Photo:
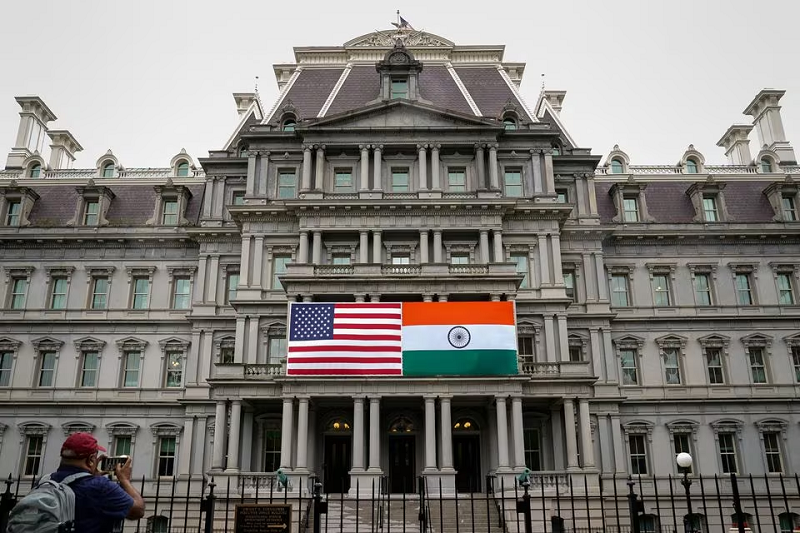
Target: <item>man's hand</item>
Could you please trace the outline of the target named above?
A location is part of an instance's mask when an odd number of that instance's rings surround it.
[[[130,482],[132,474],[132,461],[130,457],[128,457],[123,465],[119,463],[115,465],[115,474],[117,479],[121,482],[125,481]]]
[[[126,518],[132,520],[136,520],[144,516],[145,508],[145,503],[139,492],[134,488],[131,482],[132,470],[132,462],[129,456],[124,463],[115,465],[115,474],[121,488],[134,499],[134,503]]]

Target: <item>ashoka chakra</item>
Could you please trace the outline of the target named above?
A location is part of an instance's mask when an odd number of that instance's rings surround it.
[[[458,349],[466,347],[469,343],[471,339],[471,335],[467,329],[461,326],[456,326],[451,329],[448,334],[448,341],[453,347]]]

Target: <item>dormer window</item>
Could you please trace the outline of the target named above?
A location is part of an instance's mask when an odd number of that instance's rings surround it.
[[[8,200],[6,208],[6,215],[5,226],[12,226],[16,227],[20,225],[21,202],[18,200]]]
[[[408,78],[392,78],[391,83],[391,99],[408,99]]]
[[[402,41],[398,39],[393,47],[375,67],[380,76],[381,82],[380,100],[385,101],[399,99],[405,99],[415,101],[420,100],[419,87],[419,74],[423,68],[422,64],[408,51]]]
[[[724,195],[725,183],[715,181],[712,177],[703,182],[695,183],[688,189],[686,193],[690,198],[695,209],[696,214],[693,220],[697,222],[713,223],[718,222],[729,222],[730,218],[727,209]]]
[[[185,217],[187,206],[191,197],[191,193],[186,187],[182,186],[174,185],[170,178],[164,185],[159,185],[154,187],[156,194],[156,202],[154,212],[152,218],[148,219],[146,225],[174,226],[181,226],[189,223]]]
[[[517,125],[516,120],[510,117],[507,117],[503,119],[504,130],[509,131],[513,131],[517,130]]]
[[[115,168],[113,162],[107,162],[102,166],[101,177],[110,178],[114,177],[114,172]]]
[[[697,174],[698,172],[698,167],[697,163],[693,158],[692,160],[691,158],[686,160],[685,168],[687,174]]]
[[[87,199],[84,206],[83,221],[83,225],[90,226],[95,226],[98,224],[99,206],[99,201],[96,199]]]
[[[797,221],[798,219],[797,210],[794,197],[788,194],[784,194],[781,198],[781,202],[784,221]]]
[[[772,162],[769,158],[766,157],[762,158],[760,162],[761,170],[762,173],[772,173],[773,171],[773,164]]]
[[[176,168],[176,177],[189,177],[189,163],[186,161],[181,161]]]
[[[29,177],[32,178],[39,178],[41,174],[41,165],[39,164],[35,164],[30,167],[29,172]]]
[[[282,127],[282,131],[287,132],[291,132],[295,131],[296,124],[296,120],[293,118],[287,118],[283,123]]]
[[[177,198],[163,198],[162,215],[162,225],[177,225],[178,219],[178,203]]]
[[[622,161],[616,158],[611,160],[611,173],[616,174],[620,174],[624,173],[624,166]]]

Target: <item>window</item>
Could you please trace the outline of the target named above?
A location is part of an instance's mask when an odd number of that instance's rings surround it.
[[[640,533],[654,533],[658,530],[657,525],[657,517],[653,515],[641,515],[639,518],[639,529]]]
[[[272,289],[275,290],[282,289],[283,287],[280,281],[279,277],[287,272],[287,266],[291,261],[291,256],[277,255],[273,257],[273,264]]]
[[[686,173],[691,174],[697,174],[698,172],[698,167],[697,162],[693,159],[690,158],[686,160],[685,167]]]
[[[92,285],[91,309],[107,309],[107,302],[109,286],[109,277],[94,277]]]
[[[332,254],[332,264],[337,265],[351,265],[351,258],[350,254]]]
[[[504,175],[504,194],[508,197],[523,197],[522,174],[521,169],[506,169]]]
[[[176,447],[176,437],[160,437],[158,440],[158,463],[157,476],[173,476],[175,473]]]
[[[628,436],[629,441],[631,468],[631,475],[646,475],[648,472],[646,446],[646,436],[637,434]]]
[[[225,303],[228,304],[236,299],[237,292],[240,279],[240,274],[237,270],[236,272],[228,272],[226,280],[226,292]]]
[[[190,304],[190,278],[186,276],[178,276],[174,278],[173,301],[172,309],[188,309]]]
[[[751,277],[749,273],[737,273],[735,277],[737,299],[738,305],[753,305],[753,297],[751,287]]]
[[[278,173],[278,199],[290,199],[296,197],[296,173],[294,169],[281,169]]]
[[[790,273],[780,272],[777,276],[777,280],[779,300],[779,304],[784,305],[794,305],[794,299],[791,275]]]
[[[797,515],[794,513],[783,513],[779,515],[779,519],[780,533],[791,533],[796,530],[796,519]]]
[[[231,197],[231,201],[232,205],[237,206],[244,205],[245,191],[233,191]]]
[[[677,385],[681,384],[681,380],[679,356],[679,348],[665,348],[663,352],[665,376],[665,383],[668,385]]]
[[[183,351],[172,351],[168,350],[166,354],[165,388],[178,388],[182,386],[183,356]]]
[[[264,425],[263,439],[264,455],[264,460],[263,471],[268,472],[276,472],[280,467],[281,443],[282,438],[280,425],[276,422],[272,421]]]
[[[101,173],[101,176],[105,178],[109,178],[114,176],[114,165],[112,162],[108,162],[103,165]]]
[[[448,168],[448,190],[452,192],[466,192],[466,172],[464,168],[458,168],[452,169]]]
[[[279,364],[287,357],[287,341],[285,335],[270,335],[268,343],[268,360],[269,364]]]
[[[115,437],[114,438],[114,443],[112,447],[113,452],[112,452],[115,456],[119,456],[124,455],[130,456],[132,452],[132,437],[128,435],[120,435]]]
[[[654,274],[652,278],[652,282],[654,302],[654,306],[671,306],[670,289],[670,282],[668,274]]]
[[[620,174],[624,172],[624,167],[622,161],[618,159],[612,159],[611,162],[611,173],[616,174]]]
[[[572,362],[581,362],[583,359],[583,351],[582,346],[578,345],[569,345],[569,360]]]
[[[35,164],[30,167],[30,169],[29,173],[31,178],[39,178],[41,174],[41,165],[37,164]]]
[[[287,132],[291,132],[295,131],[296,123],[296,121],[292,119],[289,119],[285,120],[282,126],[282,131]]]
[[[11,380],[11,372],[13,360],[14,352],[0,352],[0,387],[9,387]]]
[[[542,469],[541,452],[541,433],[539,428],[526,428],[523,435],[524,439],[524,444],[525,464],[531,471],[538,471]]]
[[[528,255],[523,253],[515,253],[510,256],[511,262],[515,262],[515,267],[516,273],[523,276],[520,286],[520,289],[525,289],[529,288],[529,278]]]
[[[518,338],[518,353],[519,357],[522,362],[533,362],[535,354],[534,349],[534,335],[520,335]]]
[[[641,219],[639,217],[638,200],[638,196],[623,196],[623,222],[637,222]]]
[[[26,439],[25,456],[23,468],[23,475],[28,476],[38,476],[43,454],[44,437],[41,435],[28,435]]]
[[[697,306],[708,306],[712,304],[710,276],[708,273],[696,273],[694,279],[694,286]]]
[[[409,177],[408,168],[403,169],[392,169],[391,178],[391,182],[392,192],[409,192]]]
[[[348,169],[336,169],[334,175],[334,191],[337,192],[351,191],[353,188],[352,171]]]
[[[7,208],[5,226],[19,226],[20,220],[21,205],[21,201],[17,200],[7,200]]]
[[[611,279],[611,285],[612,307],[628,307],[630,304],[628,286],[628,276],[625,274],[612,274]]]
[[[89,226],[97,225],[98,221],[99,209],[99,200],[86,200],[84,208],[84,216],[83,221],[84,225]]]
[[[162,225],[177,225],[178,221],[178,201],[175,199],[166,200],[166,198],[163,202],[162,217]]]
[[[769,173],[773,172],[773,165],[770,159],[765,157],[763,158],[762,158],[760,162],[761,170],[762,173]]]
[[[391,81],[391,99],[408,98],[408,80],[404,78],[393,78]]]
[[[393,255],[392,258],[392,264],[395,265],[409,265],[410,263],[410,256],[408,255],[404,255],[401,254],[397,255]]]
[[[780,434],[777,432],[768,432],[763,433],[764,451],[767,464],[767,471],[770,473],[783,473],[782,460],[782,455],[780,441]]]
[[[84,352],[82,355],[81,370],[79,380],[79,387],[93,387],[97,386],[97,382],[99,362],[99,354],[96,352]]]
[[[674,451],[676,456],[681,453],[687,453],[692,455],[691,445],[690,441],[691,435],[688,433],[673,433],[673,439]],[[693,471],[693,467],[690,467],[689,472]]]
[[[718,348],[706,348],[706,364],[708,372],[709,384],[725,384],[723,365],[722,362],[722,351]]]
[[[188,177],[189,175],[189,163],[185,161],[182,161],[178,164],[176,174],[179,177]]]
[[[636,362],[637,352],[635,349],[624,349],[620,351],[622,376],[622,385],[637,385],[638,383],[637,360]]]
[[[558,189],[556,190],[557,198],[557,203],[561,203],[565,204],[568,203],[568,190],[564,189]]]
[[[231,344],[221,345],[220,352],[220,362],[223,364],[230,364],[234,363],[235,359],[235,345]]]
[[[450,263],[454,265],[464,265],[469,264],[469,254],[451,254]]]
[[[56,359],[56,354],[53,352],[42,352],[40,355],[41,362],[40,363],[39,370],[38,387],[52,387],[54,384],[54,375]]]
[[[767,383],[767,377],[764,356],[764,350],[760,347],[751,347],[748,348],[748,359],[751,372],[752,382],[755,384],[762,384]]]
[[[126,351],[123,355],[123,364],[122,387],[138,387],[139,383],[141,352],[135,351]]]
[[[28,284],[28,278],[16,277],[12,279],[12,286],[9,305],[10,309],[24,309]]]
[[[781,204],[783,213],[783,217],[784,221],[797,221],[798,219],[797,211],[796,207],[795,200],[791,195],[783,195],[781,198]]]
[[[718,435],[719,443],[719,450],[722,467],[722,472],[726,474],[737,473],[737,463],[735,439],[735,433],[721,433]]]
[[[715,196],[711,195],[703,195],[702,200],[704,219],[707,222],[715,222],[719,220],[717,208],[716,200]]]
[[[66,308],[67,300],[68,281],[66,277],[53,277],[51,280],[52,288],[49,308],[58,310]]]
[[[503,119],[503,123],[505,130],[509,131],[513,131],[517,129],[517,125],[516,121],[512,118],[508,117]]]
[[[574,302],[576,301],[575,278],[575,270],[564,270],[563,275],[564,279],[566,296]]]
[[[132,308],[138,310],[147,309],[148,304],[149,288],[150,282],[148,277],[143,276],[139,277],[133,277],[133,284]]]
[[[794,368],[795,374],[796,382],[800,383],[800,345],[795,345],[791,347],[792,359],[792,363]]]

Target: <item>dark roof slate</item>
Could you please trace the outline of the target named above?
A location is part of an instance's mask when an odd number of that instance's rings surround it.
[[[378,98],[380,89],[380,80],[374,66],[356,66],[351,69],[351,71],[328,110],[326,115],[329,116],[353,110],[365,106],[370,102]],[[301,81],[299,78],[296,83]]]
[[[344,68],[329,68],[327,69],[306,69],[301,72],[284,99],[282,105],[291,102],[297,110],[299,120],[316,117],[342,74]],[[280,106],[276,112],[280,111]],[[276,116],[272,119],[280,118]]]
[[[474,114],[467,101],[458,87],[447,68],[443,66],[430,66],[424,68],[420,74],[420,94],[422,98],[431,102],[434,106],[470,115]]]
[[[455,70],[483,115],[490,118],[498,118],[501,114],[506,103],[510,100],[517,106],[522,116],[530,120],[522,105],[503,79],[496,67],[460,67]]]

